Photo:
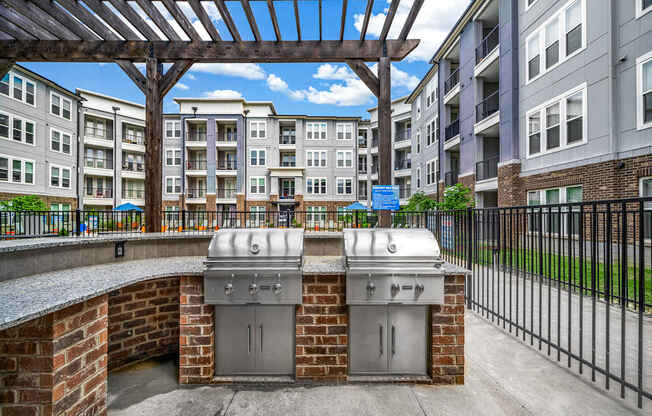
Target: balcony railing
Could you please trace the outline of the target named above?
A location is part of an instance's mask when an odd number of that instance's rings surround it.
[[[127,134],[122,137],[122,142],[124,143],[144,146],[146,143],[144,136]]]
[[[378,137],[374,137],[373,139],[372,137],[372,147],[378,147],[379,143],[379,139]]]
[[[237,162],[234,160],[220,160],[218,161],[217,162],[217,170],[236,170],[237,168]]]
[[[445,173],[445,186],[447,187],[456,185],[458,182],[458,178],[459,172],[457,171],[450,171]]]
[[[411,187],[406,185],[402,185],[400,186],[399,187],[399,199],[408,199],[410,198],[412,193],[411,191]]]
[[[279,194],[279,199],[284,200],[293,200],[295,196],[295,191],[282,191],[280,195]]]
[[[205,160],[188,160],[187,163],[187,170],[206,170],[207,168],[207,161]]]
[[[498,167],[499,157],[497,156],[476,163],[476,180],[480,181],[497,177],[498,173]]]
[[[88,197],[95,198],[112,198],[112,188],[87,187],[85,187],[84,190],[84,195]]]
[[[189,131],[187,135],[187,141],[194,142],[204,142],[207,140],[206,137],[206,132],[198,131]]]
[[[236,132],[228,131],[225,135],[221,135],[217,137],[216,142],[219,143],[233,143],[237,142],[237,136]]]
[[[236,188],[217,187],[217,198],[220,199],[234,199],[236,196]]]
[[[447,94],[456,86],[459,84],[459,69],[456,69],[449,77],[445,82],[444,87],[444,93]]]
[[[460,134],[460,124],[459,119],[457,119],[447,126],[446,125],[445,132],[445,139],[448,140],[457,136]]]
[[[122,196],[122,198],[129,199],[144,199],[144,195],[145,193],[144,189],[123,189]]]
[[[476,64],[478,64],[490,53],[499,45],[499,29],[498,24],[481,42],[479,46],[476,49]]]
[[[368,194],[366,190],[363,192],[358,192],[358,200],[367,200],[368,198]]]
[[[497,91],[485,98],[481,103],[476,106],[476,122],[479,122],[487,118],[499,110],[499,92]]]
[[[85,167],[89,168],[106,169],[112,169],[113,167],[112,159],[107,158],[85,157],[84,159]]]
[[[371,168],[371,174],[378,174],[378,165],[372,165]]]
[[[279,138],[279,144],[284,145],[295,145],[296,143],[296,136],[294,135],[281,135]]]
[[[358,173],[361,174],[367,174],[367,165],[365,164],[363,165],[358,165]]]
[[[206,196],[206,188],[198,187],[200,188],[196,188],[192,187],[194,188],[188,188],[186,191],[186,197],[190,199],[205,198]]]
[[[358,147],[361,148],[367,148],[367,138],[363,136],[359,136],[358,139]]]
[[[296,167],[296,160],[292,160],[294,161],[281,161],[280,166],[283,167]]]
[[[143,162],[124,161],[126,162],[123,162],[122,167],[123,171],[142,172],[144,172],[145,168],[144,167],[144,162]]]
[[[107,140],[113,140],[113,134],[111,129],[101,128],[90,127],[86,126],[84,130],[85,136]]]
[[[395,162],[395,166],[394,169],[397,170],[411,169],[411,160],[404,159],[406,160],[399,160]]]
[[[399,132],[396,133],[394,138],[394,142],[400,142],[408,140],[412,139],[411,138],[411,130],[407,130]]]

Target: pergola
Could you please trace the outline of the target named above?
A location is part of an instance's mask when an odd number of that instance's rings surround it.
[[[224,63],[344,62],[356,73],[378,99],[379,159],[379,184],[391,185],[391,88],[390,75],[391,61],[401,61],[420,43],[407,38],[424,0],[415,0],[397,39],[387,39],[401,0],[391,0],[379,39],[365,39],[375,0],[367,0],[360,39],[345,39],[348,0],[342,0],[342,9],[339,21],[339,39],[322,39],[322,0],[292,0],[297,40],[282,40],[275,4],[285,0],[212,0],[230,33],[231,40],[223,39],[199,0],[159,0],[189,39],[184,41],[151,0],[0,0],[0,79],[16,61],[87,62],[116,62],[146,96],[146,172],[145,197],[148,232],[160,231],[162,195],[162,99],[195,62]],[[299,3],[318,3],[319,40],[307,40],[302,37]],[[262,39],[252,8],[253,2],[266,2],[275,37],[272,41]],[[228,3],[239,3],[246,16],[254,41],[243,40],[229,10]],[[184,2],[190,7],[211,39],[205,41],[179,6]],[[378,61],[378,77],[364,62]],[[146,62],[146,75],[141,73],[133,62]],[[160,31],[153,30],[141,15],[143,11]],[[163,63],[174,63],[164,74]],[[381,225],[387,225],[388,216],[381,216]]]

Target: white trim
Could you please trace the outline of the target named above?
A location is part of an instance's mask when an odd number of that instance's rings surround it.
[[[263,140],[267,139],[267,121],[265,120],[250,120],[249,123],[249,128],[248,130],[249,138],[253,140]],[[261,124],[265,128],[263,129],[264,133],[265,133],[263,137],[260,137],[258,133],[260,133],[261,129],[260,128]],[[253,130],[257,132],[256,137],[253,137],[252,134]],[[256,126],[255,130],[253,127],[254,123]]]
[[[437,170],[437,162],[438,158],[436,157],[432,159],[431,159],[426,162],[426,186],[436,184]],[[433,181],[431,181],[431,177],[428,172],[428,168],[431,166],[432,164],[432,166],[431,170],[434,175]]]
[[[165,120],[164,125],[164,135],[166,139],[179,139],[182,137],[181,126],[181,121],[179,120]],[[167,133],[168,129],[167,126],[168,124],[172,124],[172,128],[171,130],[173,135],[168,137]],[[179,126],[179,135],[178,137],[174,136],[174,132],[176,131],[175,126],[176,122]]]
[[[36,145],[36,129],[37,123],[32,120],[19,116],[13,114],[6,111],[0,110],[0,114],[5,114],[8,118],[8,136],[4,137],[0,136],[0,138],[12,143],[17,143],[33,147],[37,146]],[[14,126],[13,125],[15,119],[19,119],[22,123],[21,132],[21,141],[14,140],[13,135]],[[26,123],[31,123],[33,126],[33,139],[31,144],[26,142]]]
[[[652,121],[647,123],[644,122],[643,95],[643,66],[648,63],[652,64],[652,50],[646,54],[640,57],[636,61],[636,79],[637,121],[637,130],[641,130],[645,129],[652,128]],[[650,9],[652,10],[652,6]]]
[[[306,189],[305,195],[327,195],[328,193],[328,178],[326,177],[306,177],[305,181]],[[321,188],[321,180],[325,181],[325,185],[326,187],[325,192],[320,192],[314,193],[315,188],[316,190],[314,182],[316,181],[320,181],[319,188]],[[312,189],[313,187],[313,192],[308,192],[308,181],[312,181],[313,182]]]
[[[164,156],[165,160],[165,166],[170,167],[175,167],[180,166],[182,165],[181,148],[165,148]],[[173,164],[168,164],[168,159],[167,154],[168,150],[173,152],[172,158]],[[179,164],[175,164],[174,161],[176,158],[174,153],[179,152]]]
[[[49,146],[48,150],[53,152],[62,154],[67,155],[72,155],[73,149],[73,135],[64,131],[53,127],[49,127]],[[52,148],[53,138],[53,133],[55,132],[59,133],[60,137],[59,146],[60,144],[60,150],[55,150]],[[63,139],[64,135],[68,136],[70,140],[69,147],[70,145],[70,152],[63,152],[63,146],[64,142]]]
[[[527,11],[535,5],[538,1],[539,0],[535,0],[531,3],[529,3],[529,0],[524,0],[525,2],[525,11]]]
[[[324,121],[315,121],[311,122],[305,122],[305,141],[312,140],[316,140],[314,141],[323,140],[328,140],[328,123]],[[309,138],[308,135],[309,129],[312,137]],[[318,138],[314,138],[315,133],[317,133],[319,137]],[[323,126],[323,131],[321,130]],[[314,127],[318,127],[315,129]]]
[[[249,176],[246,184],[248,193],[250,195],[266,195],[267,193],[267,180],[266,176]],[[252,192],[251,189],[251,181],[252,179],[256,180],[256,192]],[[264,180],[263,188],[264,186],[263,192],[259,192],[260,185],[259,182],[260,178]]]
[[[420,189],[422,184],[421,181],[421,167],[417,167],[416,170],[416,189]]]
[[[351,169],[354,167],[353,164],[353,151],[351,150],[337,150],[336,148],[336,162],[335,167],[338,169]],[[339,155],[343,153],[343,160],[342,158],[343,166],[339,166]],[[347,160],[349,160],[351,164],[351,166],[346,166],[346,164]],[[348,153],[351,157],[347,159],[347,155]]]
[[[165,186],[165,194],[170,195],[179,195],[183,193],[183,191],[181,183],[181,177],[179,176],[167,176],[166,175],[164,184]],[[172,190],[173,192],[168,192],[167,189],[167,183],[168,179],[172,179]],[[175,186],[176,188],[176,183],[177,179],[179,183],[179,192],[174,192]]]
[[[268,158],[267,149],[265,148],[250,148],[247,157],[249,166],[256,167],[265,167],[267,166]],[[251,159],[252,154],[251,153],[255,151],[256,153],[256,164],[252,164],[251,162],[252,158]],[[260,151],[264,152],[264,159],[265,163],[264,164],[260,164]]]
[[[526,112],[525,119],[525,140],[526,158],[529,159],[579,146],[588,143],[588,113],[587,84],[585,83],[568,91],[561,95],[549,100]],[[583,137],[581,141],[567,145],[567,98],[579,92],[582,92],[583,98],[582,106],[583,116]],[[560,105],[560,131],[559,146],[550,150],[546,150],[547,145],[546,141],[547,123],[545,116],[545,109],[557,103]],[[529,143],[530,132],[529,119],[531,115],[539,112],[540,120],[540,127],[539,131],[540,137],[540,151],[535,154],[530,154],[530,141]]]
[[[72,189],[73,181],[72,173],[73,173],[71,168],[65,166],[53,164],[48,164],[48,187],[52,188],[63,189]],[[52,171],[53,167],[59,169],[59,186],[52,186]],[[69,186],[64,188],[63,184],[63,172],[67,170],[69,173]]]
[[[49,106],[48,110],[49,114],[60,118],[65,120],[72,121],[73,110],[72,101],[64,96],[53,91],[50,91],[50,95]],[[60,99],[60,114],[56,114],[52,112],[52,99],[54,95]],[[70,118],[65,118],[63,115],[64,101],[70,102]]]
[[[8,95],[0,94],[15,101],[17,101],[32,107],[36,108],[37,97],[37,86],[36,82],[30,78],[25,76],[21,73],[17,73],[16,71],[9,71],[5,74],[9,76],[9,88]],[[22,97],[20,99],[13,97],[14,83],[14,76],[22,80],[24,84],[21,93]],[[31,104],[26,101],[26,88],[28,82],[34,86],[34,102],[35,103]]]
[[[652,6],[648,6],[647,8],[643,9],[643,1],[645,0],[635,0],[636,4],[635,6],[636,14],[636,19],[638,19],[642,17],[648,13],[652,12]]]
[[[525,68],[525,85],[530,84],[556,68],[565,62],[583,51],[587,48],[587,9],[586,0],[570,0],[553,15],[535,29],[526,37],[524,46]],[[582,44],[580,48],[569,55],[566,55],[566,11],[576,1],[580,2],[581,9],[582,27]],[[559,61],[549,68],[546,68],[545,61],[545,29],[554,19],[558,19],[559,37],[558,43],[559,47]],[[529,76],[529,65],[530,57],[528,51],[528,45],[531,38],[539,36],[538,42],[539,44],[539,66],[540,70],[538,75],[531,79]]]
[[[328,150],[316,149],[306,149],[305,152],[306,157],[305,161],[306,163],[305,164],[306,168],[327,168],[328,166]],[[310,166],[308,165],[308,161],[310,160],[314,161],[314,156],[313,158],[309,158],[308,153],[312,153],[314,154],[315,152],[319,153],[319,157],[318,159],[321,164],[322,158],[321,159],[322,154],[326,154],[326,160],[325,158],[326,165],[324,166],[323,167],[320,163],[320,166]]]
[[[354,195],[355,193],[354,185],[354,181],[352,177],[336,177],[336,194],[339,195]],[[346,193],[346,182],[347,180],[351,181],[351,193]],[[344,193],[340,193],[339,190],[339,181],[343,179],[343,187]]]
[[[344,141],[353,140],[353,123],[336,123],[336,140],[340,141]],[[351,131],[350,133],[351,137],[350,138],[346,138],[346,133],[347,135],[346,128],[350,127]],[[339,131],[340,128],[342,128],[342,133],[343,137],[341,140],[339,137],[340,132]]]
[[[0,181],[0,183],[15,184],[20,184],[34,186],[36,183],[36,164],[34,160],[30,159],[26,159],[9,155],[4,154],[0,154],[0,158],[4,158],[8,160],[7,172],[8,174],[7,181]],[[13,161],[17,160],[21,162],[21,178],[20,182],[13,181],[13,177],[12,173],[13,167]],[[25,182],[25,163],[32,163],[32,183]]]

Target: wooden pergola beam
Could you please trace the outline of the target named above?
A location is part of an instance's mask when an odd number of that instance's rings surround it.
[[[4,0],[4,3],[27,18],[33,21],[58,38],[63,39],[82,39],[64,25],[60,23],[53,17],[46,13],[33,2],[25,2],[18,0]]]
[[[161,0],[173,18],[179,25],[189,38],[194,41],[201,41],[202,39],[180,8],[175,0]]]
[[[131,61],[117,60],[116,64],[120,66],[126,74],[136,85],[145,95],[146,93],[147,83],[145,77]]]
[[[254,15],[248,0],[240,0],[242,6],[248,21],[255,40],[259,42],[262,40]]]
[[[35,4],[45,13],[55,19],[59,23],[75,34],[81,39],[90,40],[100,40],[101,38],[91,30],[84,25],[81,24],[66,12],[49,0],[30,0]]]
[[[195,14],[213,41],[218,41],[222,40],[217,30],[211,20],[206,11],[201,5],[199,0],[187,0],[193,10]]]
[[[17,12],[12,8],[5,7],[4,3],[0,3],[0,16],[4,19],[13,23],[32,36],[39,39],[55,40],[58,38],[37,24],[33,20],[28,18]]]
[[[282,38],[275,9],[273,2],[273,0],[267,0],[267,3],[270,16],[274,30],[277,42],[282,40]]]
[[[347,60],[346,63],[356,75],[360,78],[376,97],[379,97],[380,93],[380,87],[378,78],[365,63],[364,61],[360,60]]]
[[[413,3],[407,18],[401,31],[398,38],[400,40],[406,40],[420,10],[424,4],[424,0],[414,0],[414,3]]]
[[[0,16],[0,26],[2,29],[2,31],[14,38],[23,38],[36,40],[36,38],[14,23],[10,20],[8,20]]]
[[[218,10],[232,37],[235,42],[241,42],[242,40],[235,24],[230,14],[226,5],[223,0],[214,0],[215,3]]]
[[[163,76],[160,82],[161,95],[164,96],[169,92],[183,75],[189,70],[193,63],[193,61],[189,60],[179,61],[173,64]]]
[[[157,8],[148,0],[136,0],[136,2],[145,13],[153,22],[166,37],[171,41],[180,41],[181,39],[178,34],[161,14]]]
[[[323,32],[322,34],[323,29],[323,25],[322,18],[323,20],[322,11],[322,0],[319,0],[318,4],[319,22],[319,40],[322,41],[323,39]]]
[[[301,42],[302,39],[301,34],[300,15],[299,17],[298,1],[294,0],[294,11],[296,24],[297,36],[298,41]],[[321,37],[320,35],[320,39],[321,41]],[[320,21],[321,23],[321,18]]]
[[[340,41],[343,41],[344,37],[344,33],[346,21],[347,7],[347,0],[343,0],[342,5],[341,21],[340,30]]]
[[[392,0],[380,35],[378,40],[384,41],[386,40],[390,29],[396,14],[400,1],[401,0]]]
[[[374,0],[368,0],[363,21],[363,25],[362,25],[360,37],[360,41],[364,41],[366,36],[371,15],[374,2]]]
[[[114,33],[105,25],[101,22],[91,13],[87,9],[82,6],[75,0],[58,0],[57,3],[65,8],[68,12],[79,20],[102,38],[106,40],[120,40],[118,36]]]
[[[418,39],[402,41],[387,40],[384,44],[377,40],[345,40],[341,42],[335,40],[295,42],[291,41],[275,42],[271,41],[255,42],[204,41],[200,42],[170,41],[78,41],[56,40],[2,40],[0,44],[0,57],[17,61],[90,62],[111,62],[118,60],[142,61],[153,56],[164,62],[171,62],[179,60],[193,60],[199,62],[244,62],[259,63],[290,62],[345,62],[349,60],[378,61],[384,52],[391,61],[403,60],[419,43]],[[6,30],[3,21],[0,30]]]
[[[125,0],[108,0],[111,4],[114,7],[127,19],[131,22],[134,27],[147,39],[151,41],[161,40],[160,36],[153,30],[131,6],[129,6]]]
[[[84,0],[84,3],[90,8],[105,22],[109,25],[125,39],[130,40],[139,40],[140,38],[129,26],[100,0]]]

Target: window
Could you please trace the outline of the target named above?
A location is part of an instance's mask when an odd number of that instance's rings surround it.
[[[35,94],[36,87],[34,82],[22,76],[12,72],[7,72],[0,82],[0,93],[14,99],[25,103],[32,106],[35,106]]]
[[[50,110],[51,114],[61,117],[68,120],[71,120],[71,112],[72,104],[71,100],[67,99],[60,95],[52,92],[50,96]]]
[[[650,213],[652,209],[652,202],[645,202],[644,205],[645,212],[643,221],[644,233],[644,238],[648,240],[652,238],[652,214]],[[644,178],[640,178],[639,187],[639,195],[642,197],[652,197],[652,177],[646,177]],[[0,175],[2,175],[2,167],[0,164]],[[1,176],[0,180],[2,180]],[[1,158],[0,161],[1,164]]]
[[[427,185],[431,185],[436,184],[436,164],[437,166],[436,159],[432,160],[428,161],[426,165],[426,183]]]
[[[352,185],[353,181],[352,178],[337,178],[337,194],[340,195],[352,195],[353,193]]]
[[[181,150],[179,149],[166,149],[166,165],[169,166],[180,166],[181,164]]]
[[[421,117],[421,95],[419,95],[416,100],[416,120],[419,120]]]
[[[421,188],[421,169],[419,166],[416,170],[416,188],[419,189]]]
[[[266,121],[251,121],[250,124],[250,136],[251,138],[260,139],[265,139],[266,137]]]
[[[421,151],[421,139],[420,128],[416,133],[416,152],[418,155]]]
[[[307,167],[327,167],[327,151],[322,151],[310,150],[306,152]]]
[[[560,64],[586,47],[586,0],[572,0],[562,7],[552,16],[530,34],[526,40],[526,76],[527,82],[532,81]]]
[[[0,182],[8,182],[9,180],[9,158],[7,157],[0,156]]]
[[[7,72],[0,81],[0,94],[6,95],[9,96],[10,86],[10,74],[11,73]]]
[[[636,4],[636,18],[639,18],[648,13],[652,11],[652,0],[635,0]]]
[[[7,182],[27,184],[34,184],[34,162],[30,160],[25,160],[3,155],[0,155],[0,182]],[[11,176],[10,173],[10,167],[11,169]]]
[[[251,206],[250,209],[250,220],[256,224],[263,224],[265,221],[265,207],[263,206]]]
[[[435,143],[436,139],[436,120],[434,117],[427,125],[427,138],[426,136],[427,141],[426,146],[430,146]]]
[[[25,120],[16,116],[5,113],[0,113],[0,138],[9,139],[14,141],[32,145],[34,144],[35,132],[35,123],[31,121]]]
[[[537,232],[543,229],[544,233],[558,233],[561,231],[564,236],[568,234],[569,219],[571,221],[572,233],[574,236],[579,229],[579,207],[573,207],[569,215],[569,206],[562,206],[560,215],[558,208],[553,208],[549,209],[545,208],[541,210],[541,215],[539,215],[540,210],[534,209],[528,211],[528,227],[531,232]],[[566,187],[529,191],[527,195],[527,205],[532,206],[543,205],[566,204],[580,202],[583,200],[583,191],[582,186],[570,186]],[[547,214],[551,211],[551,215]]]
[[[637,127],[640,131],[642,129],[652,128],[652,51],[647,54],[637,59]]]
[[[532,110],[527,113],[527,153],[530,157],[566,148],[570,146],[586,143],[586,83],[559,97],[553,99]]]
[[[181,125],[180,121],[167,120],[169,121],[165,121],[165,134],[166,138],[180,138],[181,136]]]
[[[50,186],[57,188],[64,188],[69,189],[71,186],[71,170],[65,167],[50,165]]]
[[[327,140],[327,123],[323,122],[311,122],[306,124],[306,140]]]
[[[51,128],[50,131],[50,150],[66,154],[71,154],[71,135]]]
[[[437,95],[437,90],[436,83],[438,79],[436,75],[434,75],[427,84],[425,89],[426,91],[426,109],[428,109],[435,103]]]
[[[306,209],[306,227],[313,227],[318,224],[323,227],[325,226],[326,216],[326,206],[308,206]]]
[[[352,138],[353,124],[351,123],[337,123],[336,125],[337,139],[340,140],[351,140]]]
[[[337,151],[337,168],[351,168],[352,166],[352,151]]]
[[[250,149],[250,165],[253,166],[265,166],[266,162],[266,150],[262,149]]]
[[[181,192],[181,178],[179,177],[166,177],[166,193],[169,194],[180,194]]]
[[[327,193],[327,178],[306,178],[306,193],[308,194],[319,195],[317,194],[323,195]]]
[[[51,203],[50,206],[50,211],[57,212],[62,212],[71,211],[71,205],[66,203]]]
[[[266,178],[264,177],[250,177],[250,194],[259,195],[264,195],[266,192]]]

